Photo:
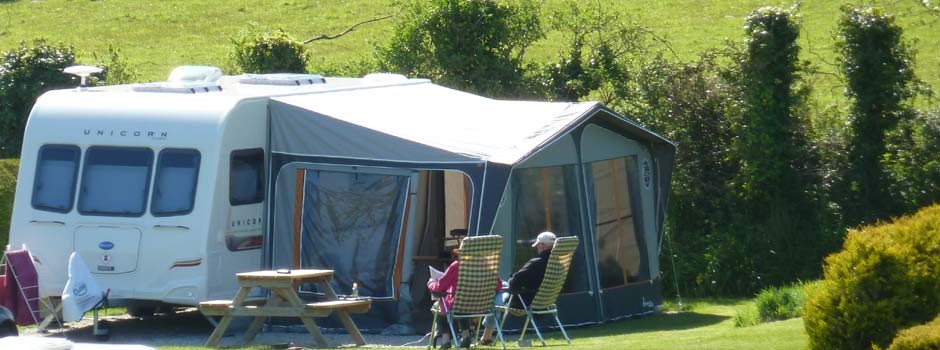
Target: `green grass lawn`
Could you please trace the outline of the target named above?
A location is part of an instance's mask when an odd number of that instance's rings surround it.
[[[225,66],[231,38],[250,23],[269,28],[282,28],[301,40],[323,34],[336,34],[353,24],[368,19],[399,13],[398,0],[299,1],[289,0],[230,0],[226,1],[190,0],[139,1],[133,0],[80,1],[60,0],[27,1],[0,1],[0,51],[14,48],[21,41],[41,37],[73,44],[83,63],[95,63],[94,54],[104,55],[109,44],[120,49],[145,81],[163,80],[173,67],[186,64]],[[596,0],[600,6],[627,14],[624,21],[635,21],[667,40],[682,59],[689,59],[706,49],[718,47],[726,40],[742,41],[744,17],[757,7],[792,3],[766,0]],[[803,34],[800,40],[803,58],[812,61],[822,72],[808,78],[816,88],[816,96],[825,105],[843,101],[841,85],[833,74],[838,70],[833,44],[839,8],[845,1],[804,1],[801,8]],[[865,0],[864,2],[883,6],[896,15],[918,53],[917,74],[936,89],[940,87],[940,25],[940,14],[932,14],[922,7],[919,0]],[[313,53],[312,68],[324,63],[333,65],[372,54],[375,45],[386,40],[394,25],[390,19],[360,26],[354,32],[335,40],[318,41],[309,46]],[[556,60],[562,45],[557,33],[552,33],[529,51],[529,59],[539,61]],[[565,7],[566,0],[544,0],[543,17]]]
[[[569,329],[569,333],[573,340],[570,348],[558,332],[551,332],[547,340],[548,348],[593,349],[790,349],[803,349],[807,347],[807,337],[803,327],[802,319],[793,319],[743,328],[735,328],[732,320],[736,309],[743,307],[753,301],[739,300],[703,300],[689,303],[687,312],[680,313],[669,312],[641,318],[600,325]],[[165,350],[171,349],[178,350],[205,349],[200,347],[160,347]],[[507,348],[518,348],[515,342],[507,341]],[[507,334],[507,340],[516,338],[518,334]],[[245,349],[269,349],[269,347],[245,347]]]

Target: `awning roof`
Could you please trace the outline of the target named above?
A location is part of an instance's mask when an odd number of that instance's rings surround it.
[[[569,103],[502,101],[478,96],[428,83],[419,83],[364,89],[356,89],[273,98],[271,104],[272,126],[272,151],[284,153],[411,162],[490,162],[513,164],[547,143],[584,117],[596,106],[597,102]]]

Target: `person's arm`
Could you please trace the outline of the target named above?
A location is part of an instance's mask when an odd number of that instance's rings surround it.
[[[443,275],[439,280],[430,280],[427,285],[429,291],[437,293],[443,293],[452,287],[456,285],[458,274],[458,264],[456,260],[455,262],[448,266]]]
[[[534,274],[533,269],[534,261],[537,259],[533,259],[526,262],[520,270],[513,274],[509,281],[510,288],[509,288],[511,292],[516,293],[521,291],[531,284],[531,280]]]

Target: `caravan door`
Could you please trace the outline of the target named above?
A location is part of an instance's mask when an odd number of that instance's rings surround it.
[[[132,272],[137,268],[138,255],[141,233],[139,229],[135,227],[107,226],[83,226],[76,227],[75,234],[75,245],[74,250],[81,255],[93,273],[106,274],[112,274]]]

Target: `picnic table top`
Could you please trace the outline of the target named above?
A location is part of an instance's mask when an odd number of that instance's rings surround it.
[[[293,280],[298,279],[312,279],[328,277],[332,277],[334,270],[300,269],[298,270],[271,270],[247,272],[237,274],[237,278],[240,280],[251,280],[255,281],[272,280],[278,280],[289,279]]]

